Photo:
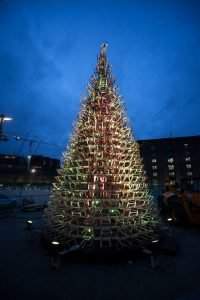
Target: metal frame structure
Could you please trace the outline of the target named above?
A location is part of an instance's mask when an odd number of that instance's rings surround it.
[[[64,155],[63,166],[55,180],[52,195],[45,213],[46,231],[50,238],[57,240],[65,246],[82,245],[86,247],[109,248],[120,248],[136,246],[141,247],[147,242],[151,242],[156,237],[157,218],[152,204],[152,200],[145,177],[139,147],[133,136],[126,117],[121,99],[117,92],[107,59],[105,43],[101,48],[96,69],[88,88],[88,96],[84,99],[69,147]]]

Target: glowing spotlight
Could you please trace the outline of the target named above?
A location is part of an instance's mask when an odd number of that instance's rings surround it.
[[[168,218],[167,220],[168,222],[172,222],[174,220],[172,218]]]
[[[57,241],[52,241],[51,244],[54,245],[58,245],[61,244]]]
[[[31,220],[27,220],[27,224],[32,224],[32,221]]]
[[[13,118],[5,116],[6,115],[2,114],[0,116],[0,120],[1,122],[8,121],[12,121],[13,119]]]
[[[32,229],[32,222],[33,224],[32,220],[27,220],[26,223],[26,229],[29,231],[33,230]]]
[[[153,240],[152,239],[152,243],[158,243],[160,241],[157,239]]]

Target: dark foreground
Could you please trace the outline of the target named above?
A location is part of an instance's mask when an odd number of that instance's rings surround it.
[[[200,287],[199,283],[200,273],[200,229],[190,228],[173,228],[175,237],[177,241],[178,249],[176,256],[159,256],[159,265],[154,269],[151,268],[150,261],[148,257],[141,258],[137,260],[130,260],[128,257],[118,263],[112,261],[104,263],[95,263],[71,260],[64,260],[59,270],[54,270],[50,267],[49,258],[46,252],[40,245],[41,212],[17,212],[17,214],[12,216],[1,216],[0,221],[0,299],[5,300],[10,299],[25,300],[54,299],[58,300],[79,299],[130,299],[149,300],[153,299],[200,300]],[[32,218],[34,231],[29,235],[24,221]]]

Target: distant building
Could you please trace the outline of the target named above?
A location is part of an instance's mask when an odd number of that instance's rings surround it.
[[[173,184],[177,183],[183,187],[192,183],[196,190],[200,190],[200,136],[193,136],[191,137],[186,137],[166,138],[147,140],[139,140],[140,149],[144,164],[146,175],[149,183],[153,186],[163,186],[167,184]],[[11,184],[11,185],[20,184],[45,184],[49,185],[53,180],[57,173],[57,171],[60,167],[60,161],[58,160],[43,156],[34,155],[25,157],[12,155],[0,155],[0,185]]]
[[[194,187],[199,190],[200,186],[200,136],[193,136],[189,137],[166,138],[147,140],[142,140],[138,141],[140,146],[141,154],[142,155],[146,173],[148,180],[151,185],[160,185],[164,186],[166,183],[171,184],[177,183],[183,187],[189,184],[193,184]]]
[[[47,184],[51,183],[60,165],[59,160],[37,155],[27,156],[27,157],[12,155],[6,155],[8,154],[2,155],[1,153],[0,158],[0,184],[3,185],[34,184]]]

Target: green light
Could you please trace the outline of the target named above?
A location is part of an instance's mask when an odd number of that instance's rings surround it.
[[[115,215],[115,216],[120,214],[120,212],[117,208],[113,208],[109,210],[110,214]]]
[[[91,240],[94,236],[93,229],[89,227],[87,228],[85,228],[83,232],[83,238],[86,240]]]
[[[141,222],[145,225],[147,225],[149,222],[150,221],[144,220]]]
[[[95,206],[98,206],[100,202],[99,200],[96,200],[91,203]]]

